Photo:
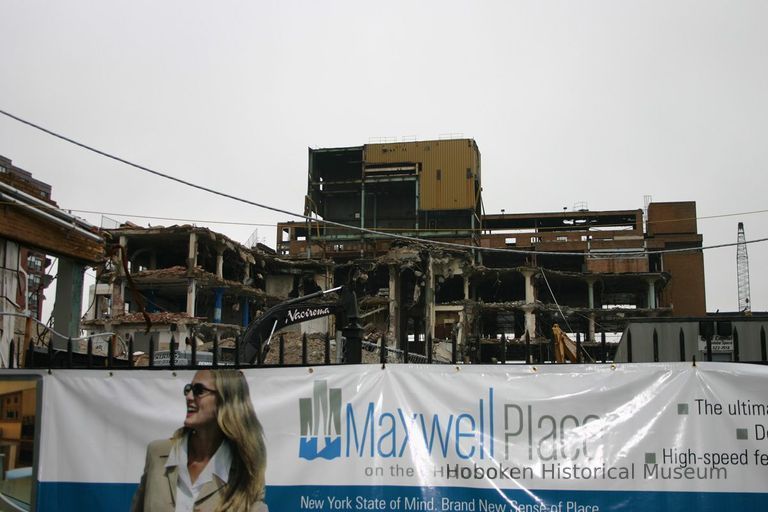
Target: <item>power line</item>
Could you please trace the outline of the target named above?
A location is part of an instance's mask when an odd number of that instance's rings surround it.
[[[277,227],[278,223],[258,223],[238,221],[230,221],[168,217],[153,215],[144,215],[128,213],[107,212],[67,208],[66,211],[89,214],[109,215],[128,218],[137,218],[172,221],[177,222],[188,222],[206,224],[237,225],[247,226],[270,227]],[[672,222],[678,222],[696,220],[705,220],[764,213],[768,213],[768,210],[756,210],[752,211],[722,214],[689,218],[669,219],[665,219],[648,222],[654,224]],[[458,229],[445,228],[441,229],[413,228],[408,231],[450,232]],[[402,228],[378,228],[378,230],[386,232],[398,230],[402,231]],[[356,226],[344,226],[348,229],[356,229]],[[323,221],[314,219],[312,221],[321,222]],[[476,229],[476,231],[481,231],[481,229]],[[488,228],[482,228],[483,231]],[[554,230],[559,228],[551,228]]]
[[[470,250],[485,252],[492,252],[533,255],[585,256],[584,252],[535,251],[518,249],[478,247],[474,246],[421,238],[386,232],[348,225],[327,220],[314,219],[312,217],[246,199],[201,185],[158,171],[111,154],[80,142],[0,109],[0,114],[59,139],[70,143],[88,151],[162,178],[199,190],[246,204],[312,222],[316,222],[349,230],[416,243],[443,247],[465,251]],[[710,246],[650,251],[644,250],[621,252],[622,255],[629,256],[689,252],[693,252],[733,246],[738,243],[729,243]],[[768,237],[746,242],[747,243],[758,243],[768,241]]]
[[[210,220],[200,219],[193,219],[169,217],[133,214],[110,212],[104,212],[89,210],[71,209],[67,209],[68,211],[80,213],[119,216],[129,218],[137,218],[172,221],[177,222],[188,222],[206,224],[237,225],[244,226],[271,227],[276,227],[277,224],[258,223],[235,221]]]
[[[240,222],[241,221],[227,221],[168,217],[99,211],[92,210],[70,209],[66,211],[90,214],[121,216],[128,218],[138,218],[207,224],[235,225],[265,227],[277,227],[277,224]],[[452,244],[459,248],[474,249],[486,252],[494,251],[501,252],[513,252],[525,254],[531,254],[546,255],[550,254],[565,255],[583,255],[587,253],[552,252],[517,250],[505,248],[482,248],[460,244]],[[623,252],[623,254],[631,255],[644,254],[660,254],[674,252],[688,252],[733,246],[739,243],[733,243],[709,246],[698,248],[673,249],[654,251]],[[686,219],[674,219],[668,221],[707,219],[738,216],[768,212],[768,210],[757,210],[746,212],[725,214]],[[344,225],[344,230],[360,230],[360,227]],[[744,242],[748,244],[768,241],[768,238]],[[418,238],[421,243],[434,243],[436,241]],[[426,229],[415,229],[411,231],[428,231],[433,232],[442,230]],[[387,233],[389,237],[397,238],[397,234]],[[311,219],[315,222],[326,222],[318,219]],[[446,229],[442,231],[457,231],[454,229]],[[0,204],[13,204],[0,201]],[[57,209],[53,205],[49,209]],[[664,220],[658,222],[668,222]]]
[[[544,255],[583,256],[591,253],[581,252],[543,251],[503,248],[480,247],[395,234],[382,232],[354,226],[343,225],[327,221],[312,219],[313,222],[329,223],[336,227],[387,236],[391,238],[402,239],[419,243],[445,246],[461,250],[476,250],[482,252],[488,252],[511,253],[529,255]],[[276,224],[264,224],[227,221],[216,221],[161,217],[114,213],[85,210],[67,209],[74,212],[144,218],[213,224],[228,224],[254,226],[276,227]],[[739,242],[698,247],[658,250],[621,251],[620,255],[629,256],[690,252],[701,251],[736,246]],[[742,242],[748,244],[767,242],[768,238],[763,238]],[[612,254],[608,252],[598,254]],[[736,214],[726,214],[730,216]]]
[[[755,210],[751,211],[722,214],[695,217],[691,218],[675,219],[666,219],[662,220],[650,221],[650,223],[656,223],[671,222],[693,220],[705,220],[722,218],[748,215],[764,213],[768,213],[768,210]]]

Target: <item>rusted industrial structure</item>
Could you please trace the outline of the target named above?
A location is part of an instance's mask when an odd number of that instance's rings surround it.
[[[643,210],[595,211],[583,210],[542,213],[483,214],[480,152],[471,138],[366,145],[346,148],[310,149],[305,215],[313,220],[278,224],[277,255],[292,261],[333,262],[324,287],[354,282],[372,312],[370,326],[386,332],[391,344],[422,351],[425,340],[457,338],[465,356],[478,361],[497,357],[500,338],[520,345],[526,337],[540,348],[548,347],[555,322],[590,345],[600,332],[621,332],[629,319],[705,315],[702,237],[697,231],[695,202],[649,203],[646,214]],[[539,359],[551,357],[541,352]]]

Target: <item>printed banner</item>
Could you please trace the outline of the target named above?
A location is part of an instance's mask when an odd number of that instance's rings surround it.
[[[254,410],[264,430],[267,449],[265,502],[272,512],[351,511],[585,512],[683,509],[720,512],[725,509],[768,510],[768,367],[726,363],[513,366],[367,365],[244,370]],[[190,371],[55,371],[42,379],[42,411],[37,496],[38,510],[128,510],[144,467],[148,442],[170,437],[188,414],[182,389],[195,375]]]

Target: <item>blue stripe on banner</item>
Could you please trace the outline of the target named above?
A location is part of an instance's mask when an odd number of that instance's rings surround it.
[[[724,510],[768,510],[768,493],[725,493],[679,492],[528,490],[512,489],[501,490],[447,487],[430,488],[412,487],[373,487],[357,486],[335,487],[309,486],[269,486],[266,501],[271,510],[286,512],[317,510],[334,511],[441,511],[496,512],[607,512],[612,511],[689,510],[720,512]]]
[[[266,501],[272,512],[336,511],[341,512],[351,511],[514,512],[593,512],[667,510],[695,510],[699,512],[721,512],[725,510],[768,510],[768,493],[597,491],[533,490],[502,490],[447,487],[429,488],[397,486],[268,486]],[[44,482],[38,486],[38,510],[71,512],[92,511],[128,511],[137,484],[70,483]]]
[[[62,511],[66,512],[99,511],[129,511],[132,498],[139,484],[53,482],[40,482],[38,486],[36,511]]]

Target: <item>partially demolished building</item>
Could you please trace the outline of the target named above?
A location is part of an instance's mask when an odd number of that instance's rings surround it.
[[[323,264],[311,261],[291,263],[275,259],[274,252],[264,246],[246,247],[220,234],[206,228],[189,225],[145,228],[132,224],[126,224],[107,232],[111,240],[108,263],[98,271],[97,282],[92,292],[92,305],[83,326],[92,331],[113,331],[123,340],[133,337],[134,351],[146,353],[149,349],[149,339],[153,340],[155,349],[168,350],[172,336],[180,351],[185,351],[185,343],[197,343],[202,350],[210,346],[214,339],[234,339],[252,319],[266,308],[290,296],[301,296],[305,289],[315,289],[314,277],[324,275]]]
[[[590,211],[585,209],[548,213],[484,214],[482,198],[480,151],[472,139],[452,139],[309,150],[308,182],[304,213],[310,221],[280,223],[277,228],[277,248],[246,247],[208,229],[193,226],[143,227],[129,224],[107,231],[111,240],[109,263],[100,270],[86,327],[95,331],[113,331],[123,338],[133,335],[134,351],[147,351],[150,336],[162,351],[173,337],[183,352],[186,340],[204,347],[215,338],[234,338],[258,313],[283,300],[342,285],[352,286],[357,294],[366,335],[371,342],[384,337],[391,348],[424,354],[430,345],[436,358],[447,358],[456,345],[460,357],[468,361],[513,360],[551,360],[552,327],[557,324],[596,351],[601,332],[620,333],[630,319],[705,315],[702,237],[697,232],[695,202],[651,203],[646,210]],[[300,326],[306,332],[321,332],[338,338],[333,319],[325,318]]]
[[[382,144],[310,150],[305,215],[313,221],[278,224],[277,255],[292,261],[332,262],[323,287],[353,283],[368,315],[368,328],[386,333],[390,344],[413,351],[424,350],[424,340],[456,339],[466,359],[487,361],[498,357],[501,338],[513,347],[504,357],[522,359],[520,348],[526,336],[535,347],[533,359],[546,360],[554,323],[582,339],[588,347],[601,332],[621,332],[629,319],[705,315],[702,237],[697,232],[695,202],[649,203],[646,216],[642,210],[590,211],[585,209],[548,213],[484,214],[481,192],[481,160],[477,145],[471,138]]]

